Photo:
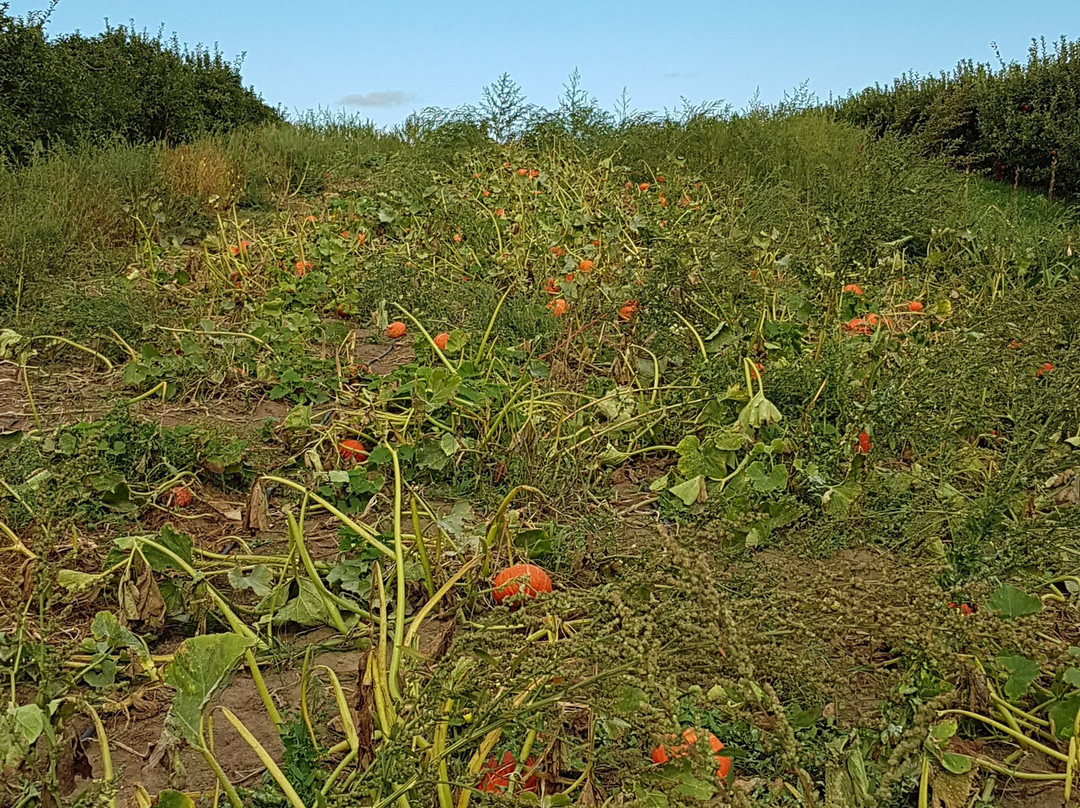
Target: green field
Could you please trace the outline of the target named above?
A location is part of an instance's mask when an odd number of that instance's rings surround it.
[[[1075,206],[953,170],[903,139],[871,136],[822,110],[780,109],[731,114],[692,109],[680,120],[547,122],[500,146],[467,121],[416,119],[392,134],[345,121],[270,125],[173,145],[97,145],[50,152],[0,172],[0,525],[4,554],[0,673],[9,701],[0,723],[5,805],[481,806],[1062,806],[1072,788],[1080,694],[1080,217]],[[548,573],[552,593],[492,583],[498,572],[528,562]]]

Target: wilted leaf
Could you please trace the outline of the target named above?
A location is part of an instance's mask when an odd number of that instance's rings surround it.
[[[238,522],[242,521],[242,510],[231,503],[219,500],[206,500],[206,504],[223,517],[228,520]]]
[[[9,707],[0,718],[0,760],[5,767],[14,766],[21,762],[30,748],[45,730],[47,722],[44,712],[35,703],[16,707]]]
[[[272,614],[272,625],[282,625],[286,623],[294,623],[298,625],[311,627],[323,625],[334,626],[326,603],[315,584],[304,576],[296,579],[298,594],[289,600],[279,609]]]
[[[822,500],[825,512],[830,515],[842,515],[846,513],[861,493],[861,486],[853,476],[837,486],[830,487],[825,493]]]
[[[302,431],[310,428],[311,424],[311,405],[298,405],[287,414],[282,423],[283,428],[290,431]]]
[[[80,590],[97,583],[99,576],[74,570],[62,569],[57,574],[57,583],[61,586],[70,591],[75,591]]]
[[[149,626],[158,627],[164,624],[166,609],[150,565],[136,556],[119,586],[118,593],[122,616],[125,623],[135,621],[145,622]],[[136,578],[131,578],[132,572],[136,573]]]
[[[976,772],[971,766],[971,760],[962,755],[951,755],[951,757],[964,758],[967,762],[968,768],[959,774],[944,768],[932,767],[931,785],[932,808],[965,808],[969,803],[969,797],[975,778]],[[953,764],[963,767],[962,763],[957,762]]]
[[[107,643],[110,647],[127,649],[133,651],[145,670],[156,678],[155,667],[147,645],[143,639],[129,629],[123,626],[111,612],[105,611],[99,611],[95,616],[91,626],[91,630],[95,639]]]
[[[255,640],[235,634],[201,635],[185,640],[176,651],[173,661],[164,669],[163,680],[177,691],[166,719],[166,726],[179,732],[180,736],[195,748],[201,748],[204,743],[202,736],[202,710],[233,669],[242,654],[254,644]]]
[[[606,447],[597,458],[602,466],[616,466],[626,461],[630,456],[628,453],[618,449],[613,444],[608,443]]]
[[[466,523],[474,521],[475,515],[469,502],[459,501],[454,504],[449,515],[438,518],[438,526],[456,539],[464,537],[466,532]]]
[[[775,423],[782,420],[782,414],[764,395],[763,391],[757,391],[741,411],[738,418],[739,422],[742,426],[744,433],[748,433],[759,428],[764,424]]]
[[[675,485],[668,489],[670,493],[677,497],[688,507],[698,501],[703,501],[707,493],[704,477],[699,475],[691,479]]]
[[[246,577],[240,568],[230,569],[227,575],[228,582],[234,589],[250,589],[256,596],[263,598],[273,590],[273,575],[269,567],[263,564],[254,566]]]
[[[256,480],[252,485],[244,511],[243,521],[245,529],[256,532],[263,532],[269,529],[269,518],[267,501],[261,480]]]

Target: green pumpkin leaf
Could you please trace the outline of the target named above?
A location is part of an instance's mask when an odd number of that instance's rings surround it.
[[[1003,688],[1003,692],[1008,699],[1015,700],[1026,694],[1031,685],[1039,676],[1041,671],[1038,664],[1034,661],[1018,655],[1001,655],[997,659],[998,664],[1011,672]]]
[[[1042,603],[1040,599],[1008,584],[1002,584],[993,593],[987,603],[988,608],[1005,618],[1012,619],[1035,614],[1042,610]]]
[[[942,765],[948,771],[954,774],[965,774],[971,770],[973,764],[971,758],[965,755],[947,752],[942,755]]]
[[[1049,717],[1053,722],[1057,736],[1062,739],[1067,740],[1073,736],[1074,724],[1077,714],[1080,709],[1080,695],[1075,695],[1052,706],[1048,712]]]
[[[670,493],[679,498],[687,507],[699,501],[705,488],[705,481],[703,477],[699,475],[676,485],[668,489]]]
[[[16,766],[24,759],[29,750],[46,729],[47,721],[45,713],[35,703],[16,707],[10,707],[0,717],[0,762],[5,767]]]
[[[163,676],[165,683],[177,690],[166,719],[166,728],[177,733],[194,748],[203,748],[202,725],[202,711],[226,679],[243,653],[254,644],[256,640],[234,634],[199,635],[185,640],[176,651],[173,661],[164,669]]]
[[[156,804],[158,808],[196,808],[195,804],[189,796],[185,793],[173,790],[164,790],[159,793]]]

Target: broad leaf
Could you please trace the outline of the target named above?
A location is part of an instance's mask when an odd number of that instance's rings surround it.
[[[954,774],[964,774],[971,770],[973,764],[971,758],[965,755],[947,752],[942,755],[942,764],[946,770]]]
[[[173,662],[166,667],[163,674],[165,682],[177,690],[166,719],[166,727],[175,730],[193,747],[202,748],[204,744],[202,733],[202,711],[230,673],[243,653],[255,643],[253,639],[233,634],[201,635],[185,640],[176,651]]]
[[[169,550],[189,565],[192,565],[192,543],[190,537],[183,533],[175,531],[170,524],[164,524],[161,529],[160,536],[154,539],[156,543]],[[170,556],[144,544],[140,544],[142,555],[154,571],[159,573],[169,569],[176,569],[176,562]]]
[[[670,487],[669,492],[680,499],[686,506],[690,506],[701,499],[705,490],[705,481],[703,477],[699,475],[691,479]]]
[[[1040,674],[1039,665],[1034,661],[1018,655],[1002,655],[997,658],[997,663],[1011,672],[1003,688],[1003,692],[1008,699],[1014,700],[1023,696]]]
[[[227,576],[229,584],[236,589],[250,589],[257,596],[262,598],[269,594],[273,587],[273,575],[268,565],[260,564],[253,567],[249,575],[244,576],[240,568],[234,568],[230,570]]]
[[[192,799],[185,793],[173,790],[164,790],[159,793],[156,804],[157,808],[197,808]]]
[[[9,707],[5,713],[0,716],[0,762],[4,767],[15,766],[19,764],[46,728],[47,720],[44,712],[35,703],[16,707]]]
[[[826,513],[830,515],[845,515],[862,491],[860,484],[852,477],[837,486],[830,487],[823,496],[823,506]]]
[[[1052,706],[1048,712],[1050,718],[1053,722],[1058,737],[1067,740],[1073,736],[1074,726],[1078,711],[1080,711],[1080,695],[1075,695]]]
[[[1003,617],[1013,619],[1038,613],[1042,610],[1042,603],[1040,599],[1008,584],[1002,584],[993,593],[987,603],[989,608]]]

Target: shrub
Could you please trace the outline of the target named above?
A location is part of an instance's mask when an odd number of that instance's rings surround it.
[[[182,46],[175,38],[167,40],[121,26],[90,37],[77,33],[50,40],[44,31],[48,13],[16,18],[7,13],[8,4],[0,4],[0,154],[23,162],[35,151],[117,138],[133,143],[163,140],[173,143],[185,142],[210,131],[225,131],[280,119],[280,114],[262,102],[252,89],[243,87],[238,62],[227,62],[219,52]]]
[[[1058,194],[1080,194],[1080,40],[1072,43],[1063,38],[1048,47],[1045,41],[1032,41],[1026,63],[1002,63],[996,71],[990,65],[961,62],[952,72],[929,78],[907,73],[888,87],[876,86],[851,95],[837,105],[838,115],[878,136],[891,132],[911,138],[928,154],[942,155],[994,178]]]

